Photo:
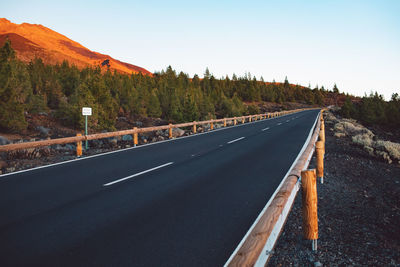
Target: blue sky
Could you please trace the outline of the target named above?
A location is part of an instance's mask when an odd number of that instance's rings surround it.
[[[4,17],[15,23],[27,22],[41,24],[67,36],[90,49],[145,68],[151,71],[159,71],[170,65],[177,70],[192,75],[196,73],[202,76],[207,66],[216,77],[234,74],[243,75],[249,72],[258,78],[262,75],[265,81],[283,81],[286,75],[291,83],[318,85],[331,89],[335,82],[341,91],[361,96],[372,91],[377,91],[389,99],[392,93],[400,91],[400,1],[242,1],[82,1],[22,1],[14,0],[0,3],[0,17]]]

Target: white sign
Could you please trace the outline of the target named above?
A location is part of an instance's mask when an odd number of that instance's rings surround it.
[[[92,114],[92,108],[88,107],[83,107],[82,110],[82,115],[87,116],[91,116]]]

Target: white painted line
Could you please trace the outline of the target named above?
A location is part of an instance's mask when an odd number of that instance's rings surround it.
[[[283,123],[279,123],[276,125],[281,125]]]
[[[234,256],[241,247],[253,229],[257,224],[277,194],[290,173],[290,172],[297,162],[306,148],[311,138],[314,129],[317,122],[319,118],[319,114],[310,130],[309,134],[303,146],[292,165],[290,167],[279,185],[271,197],[254,222],[240,242],[227,261],[224,265],[224,267],[228,266],[232,260]],[[271,232],[271,237],[273,236],[272,240],[267,240],[267,241],[255,265],[256,266],[264,266],[270,255],[265,252],[272,249],[278,235]],[[286,204],[291,206],[294,199],[290,198],[291,203],[287,202]],[[296,183],[295,191],[299,189],[299,187]],[[272,244],[272,247],[269,245]]]
[[[232,140],[228,142],[226,143],[229,144],[236,142],[245,138],[246,137],[241,137],[234,140]]]
[[[169,165],[173,164],[173,162],[169,162],[169,163],[164,164],[147,170],[134,174],[130,176],[113,181],[109,183],[104,184],[103,186],[109,186],[119,182],[121,182],[125,180],[133,178],[138,176],[155,170],[158,169],[165,167]]]
[[[271,128],[268,127],[263,129],[261,130],[263,131],[265,131]]]
[[[290,122],[290,120],[286,120],[286,122]]]

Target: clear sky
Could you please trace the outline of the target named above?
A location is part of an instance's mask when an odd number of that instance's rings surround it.
[[[305,85],[319,85],[331,89],[335,82],[341,91],[361,96],[372,91],[377,91],[388,99],[394,91],[400,93],[400,0],[354,1],[256,1],[252,0],[244,1],[173,1],[123,1],[119,0],[107,1],[39,1],[0,0],[0,17],[4,17],[15,23],[27,22],[41,24],[69,37],[90,49],[145,68],[152,72],[164,69],[169,65],[178,71],[202,76],[207,66],[217,78],[234,73],[241,76],[249,72],[259,79],[262,75],[265,81],[283,81],[286,75],[291,83]]]

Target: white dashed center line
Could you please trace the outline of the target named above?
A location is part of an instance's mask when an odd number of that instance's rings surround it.
[[[241,137],[236,139],[235,139],[228,142],[226,143],[229,144],[230,144],[241,140],[245,138],[246,137]]]
[[[169,162],[169,163],[164,164],[147,170],[134,174],[130,176],[113,181],[109,183],[104,184],[103,186],[109,186],[119,182],[121,182],[125,180],[133,178],[138,176],[155,170],[158,169],[165,167],[169,165],[173,164],[173,162]]]

